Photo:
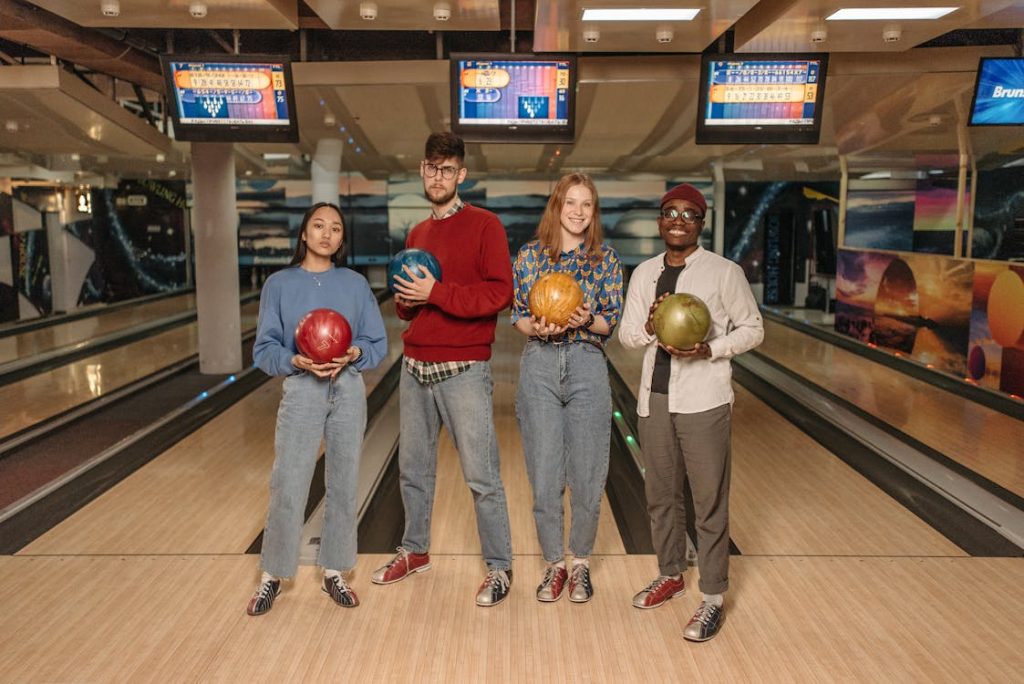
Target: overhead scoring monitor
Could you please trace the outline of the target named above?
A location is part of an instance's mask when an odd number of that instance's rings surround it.
[[[828,54],[805,54],[760,55],[702,55],[696,138],[697,144],[816,144],[819,138]]]
[[[298,142],[298,131],[290,64],[286,57],[252,55],[184,56],[170,56],[162,57],[176,139],[185,141],[226,142]]]
[[[576,59],[572,56],[496,55],[452,54],[451,62],[452,130],[471,142],[572,142],[574,138],[574,116],[576,89]]]

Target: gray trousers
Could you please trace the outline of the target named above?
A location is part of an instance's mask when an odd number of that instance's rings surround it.
[[[706,594],[722,594],[728,587],[729,539],[728,506],[731,464],[731,406],[727,404],[699,413],[687,414],[669,413],[667,394],[651,393],[650,416],[639,420],[639,434],[645,469],[645,490],[652,529],[652,537],[661,575],[677,575],[685,569],[686,545],[686,522],[684,481],[689,478],[694,507],[700,575],[699,589]]]

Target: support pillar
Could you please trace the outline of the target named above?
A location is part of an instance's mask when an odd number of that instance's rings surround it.
[[[192,224],[194,240],[196,294],[198,325],[200,372],[208,374],[236,373],[242,369],[239,292],[238,247],[238,223],[233,146],[228,143],[191,143],[193,195]]]
[[[341,161],[344,144],[342,140],[325,138],[318,141],[311,165],[312,197],[312,203],[327,202],[338,204],[339,200],[339,182]],[[346,235],[346,241],[350,237]]]

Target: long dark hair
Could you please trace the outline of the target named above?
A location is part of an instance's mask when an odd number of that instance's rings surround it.
[[[307,253],[307,247],[302,238],[314,213],[321,208],[328,207],[336,211],[341,219],[343,233],[341,245],[331,258],[334,267],[345,266],[345,253],[347,242],[347,229],[344,217],[339,207],[331,202],[319,202],[310,207],[304,215],[300,227],[295,251],[289,265],[294,266],[302,263]]]

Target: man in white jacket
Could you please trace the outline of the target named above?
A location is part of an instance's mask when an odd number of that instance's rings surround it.
[[[658,223],[667,251],[640,264],[632,274],[618,334],[624,348],[645,348],[638,402],[639,435],[645,466],[645,490],[660,575],[634,597],[633,604],[639,608],[654,608],[683,591],[686,548],[685,479],[689,479],[696,519],[698,562],[703,602],[684,630],[684,639],[704,642],[717,634],[724,618],[724,593],[728,587],[729,540],[728,509],[731,457],[731,409],[734,398],[731,382],[731,357],[756,347],[763,339],[763,321],[741,266],[701,247],[699,241],[707,208],[703,194],[690,184],[680,184],[663,195]],[[713,322],[706,340],[685,351],[658,343],[651,316],[660,300],[669,294],[686,292],[706,302]]]

